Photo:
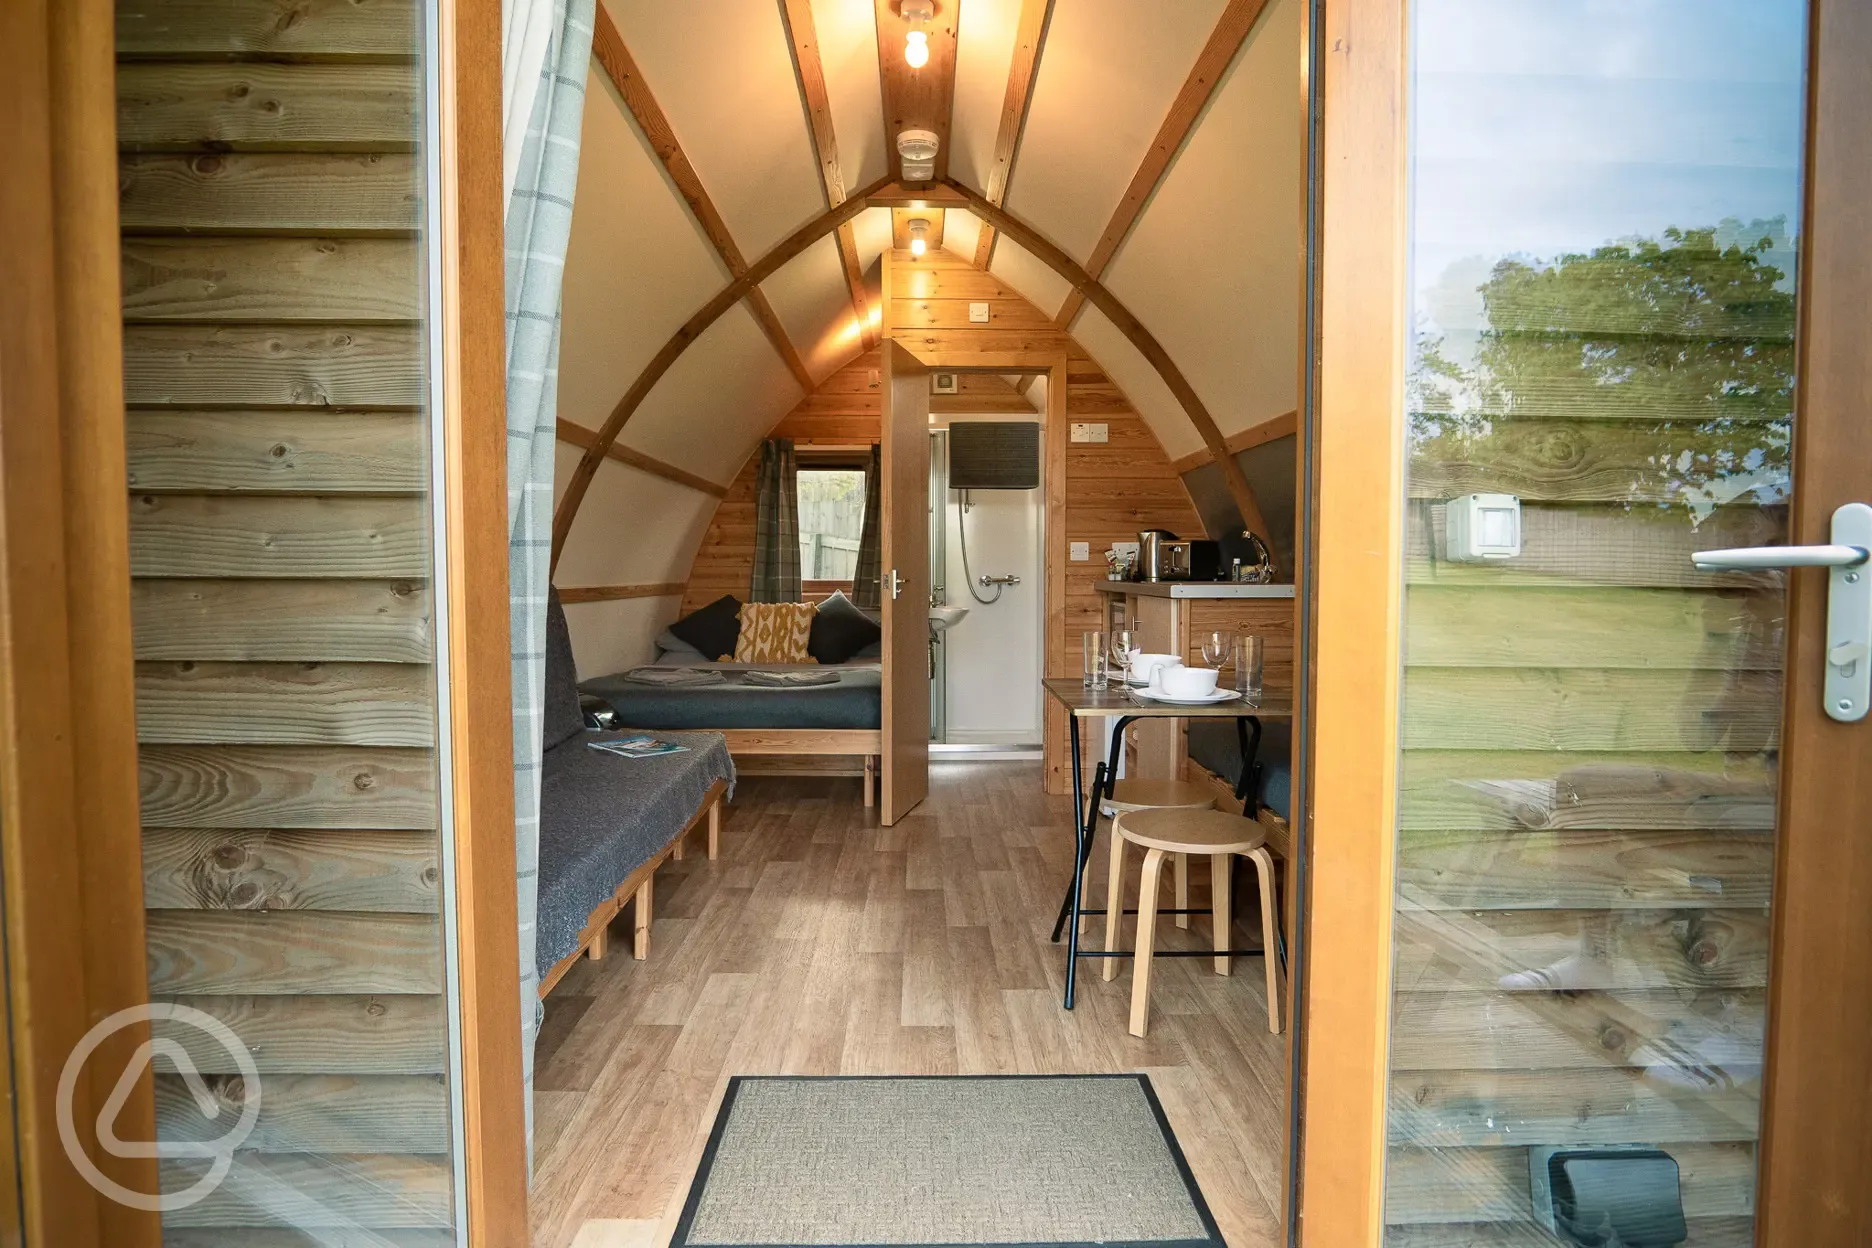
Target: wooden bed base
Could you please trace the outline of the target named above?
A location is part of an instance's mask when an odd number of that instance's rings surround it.
[[[826,765],[810,768],[811,775],[862,775],[864,807],[875,806],[878,759],[882,752],[882,730],[754,729],[722,729],[722,733],[739,769],[747,774],[762,774],[764,768],[759,764],[743,766],[743,758],[824,756]],[[795,766],[775,766],[774,770],[796,775],[807,769]]]
[[[543,976],[537,994],[543,999],[582,956],[601,961],[608,951],[608,926],[629,900],[634,903],[633,958],[640,960],[648,958],[655,869],[668,859],[681,860],[684,840],[706,821],[707,827],[707,856],[711,861],[718,857],[722,799],[727,787],[725,780],[716,780],[704,796],[696,812],[672,840],[619,884],[612,895],[593,909],[580,934],[577,947]]]

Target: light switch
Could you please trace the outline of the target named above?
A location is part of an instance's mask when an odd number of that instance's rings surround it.
[[[968,306],[968,318],[970,323],[985,324],[990,321],[990,305],[986,302],[971,302]]]
[[[1070,426],[1070,441],[1076,443],[1107,443],[1109,439],[1108,423],[1096,423],[1073,422]]]
[[[1090,557],[1089,542],[1071,542],[1069,557],[1071,561],[1089,561]]]

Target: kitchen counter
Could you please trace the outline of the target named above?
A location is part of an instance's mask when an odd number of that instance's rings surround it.
[[[1172,581],[1148,582],[1101,579],[1094,583],[1098,592],[1114,595],[1134,595],[1146,597],[1180,599],[1293,599],[1296,587],[1292,584],[1264,584],[1225,582]]]

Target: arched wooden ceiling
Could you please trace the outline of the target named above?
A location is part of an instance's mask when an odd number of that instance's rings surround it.
[[[898,173],[893,138],[909,125],[946,135],[938,166],[979,209],[946,211],[942,246],[973,259],[1060,319],[1128,393],[1170,456],[1212,453],[1221,441],[1292,410],[1298,379],[1302,107],[1300,0],[938,0],[930,64],[913,72],[902,61],[904,23],[889,0],[602,0],[566,283],[560,390],[561,420],[597,432],[627,404],[618,451],[723,483],[800,395],[873,343],[878,257],[891,241],[890,209],[857,202]],[[560,492],[582,493],[604,452],[562,458]],[[982,219],[998,205],[1031,234],[1028,243]]]

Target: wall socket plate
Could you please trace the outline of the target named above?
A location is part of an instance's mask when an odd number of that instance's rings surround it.
[[[1081,562],[1090,560],[1090,542],[1070,542],[1069,557],[1070,561],[1077,561]]]
[[[970,323],[983,324],[990,323],[990,304],[986,302],[971,302],[968,306],[968,318]]]
[[[1107,443],[1109,439],[1109,427],[1107,423],[1072,422],[1070,426],[1070,441],[1074,443]]]

